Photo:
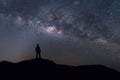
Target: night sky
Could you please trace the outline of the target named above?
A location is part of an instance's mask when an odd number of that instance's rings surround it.
[[[35,48],[37,43],[39,43],[41,47],[42,51],[42,57],[45,58],[55,61],[55,62],[60,64],[75,65],[84,65],[103,64],[103,65],[111,67],[120,71],[120,0],[0,0],[0,61],[6,60],[7,61],[18,62],[22,60],[31,59],[35,57]]]

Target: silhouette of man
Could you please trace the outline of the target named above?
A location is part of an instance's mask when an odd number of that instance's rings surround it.
[[[41,58],[41,49],[39,45],[38,43],[35,49],[36,54],[36,58]]]

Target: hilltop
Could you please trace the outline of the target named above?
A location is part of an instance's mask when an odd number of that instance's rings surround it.
[[[105,80],[103,79],[118,79],[120,75],[120,73],[110,68],[106,67],[102,65],[93,65],[87,66],[89,65],[83,66],[70,66],[57,64],[50,60],[44,59],[31,59],[33,60],[28,60],[17,63],[5,62],[7,61],[0,62],[0,73],[1,77],[0,78],[4,78],[21,79],[25,80],[25,79],[29,80],[27,79],[34,79],[32,80],[40,79],[38,80],[43,79],[47,79],[49,78],[51,80],[51,79],[58,80],[62,80],[67,79],[65,80],[72,79],[74,80],[79,79],[94,79],[96,80],[101,79]]]

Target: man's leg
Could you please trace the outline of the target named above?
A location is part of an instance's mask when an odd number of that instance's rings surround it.
[[[41,58],[40,52],[39,54],[39,58]]]
[[[36,58],[38,58],[38,53],[36,53]]]

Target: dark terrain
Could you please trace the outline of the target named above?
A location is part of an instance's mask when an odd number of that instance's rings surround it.
[[[120,79],[120,73],[110,68],[104,67],[106,66],[100,65],[82,66],[74,67],[76,66],[59,65],[49,60],[43,59],[32,59],[34,60],[29,60],[20,62],[18,63],[14,63],[6,62],[4,61],[0,63],[0,80],[4,80],[8,79],[13,80],[11,79],[20,80],[18,79],[23,80],[43,80],[47,79],[51,80],[55,79],[54,80],[84,80],[88,79],[93,80],[91,79],[98,80],[106,80],[104,79],[108,80],[112,79],[113,80],[120,80],[119,77]]]

